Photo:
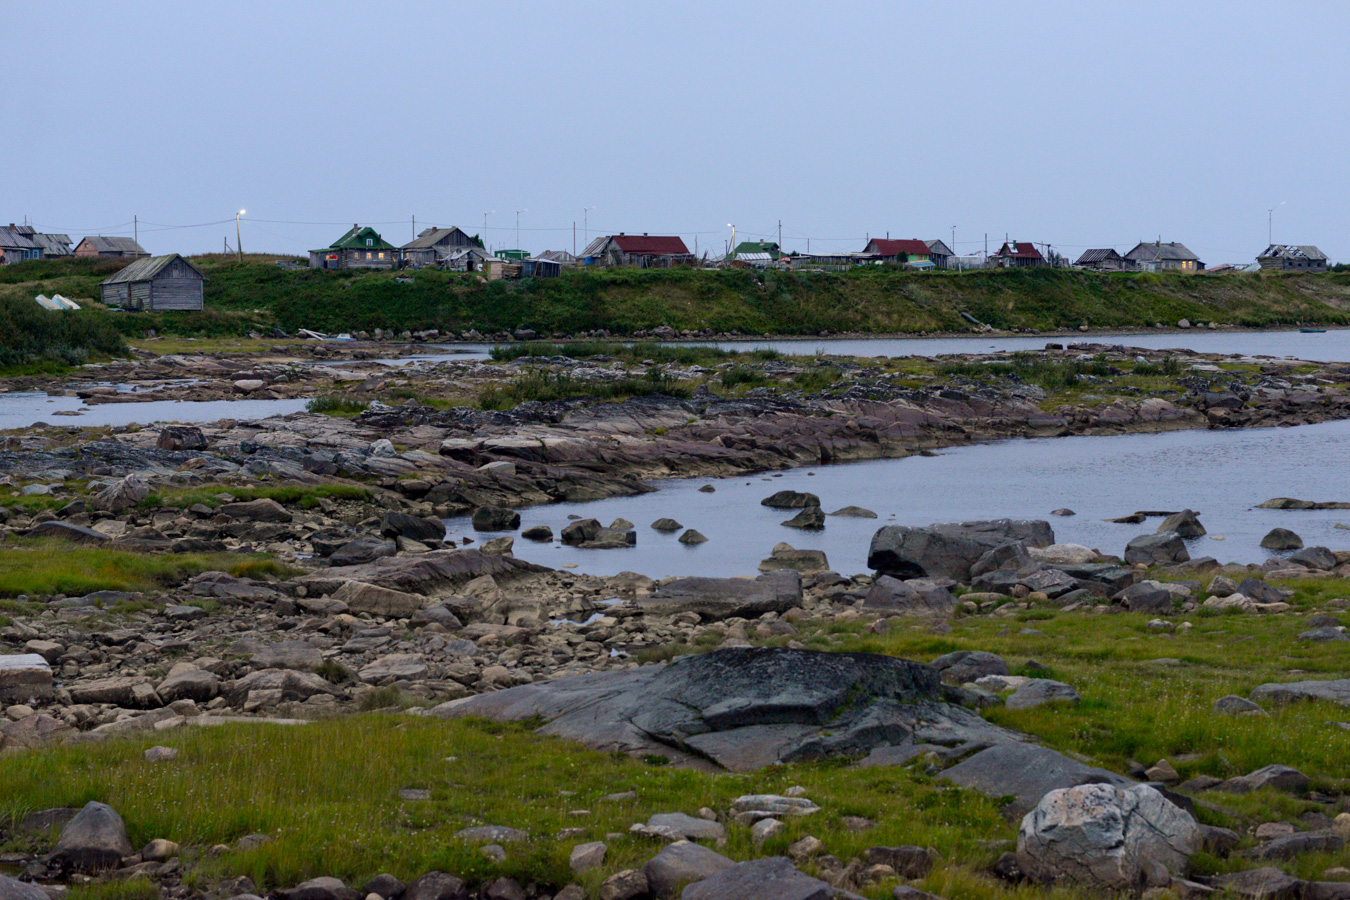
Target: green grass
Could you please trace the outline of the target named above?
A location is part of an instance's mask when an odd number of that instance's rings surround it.
[[[529,372],[504,383],[488,385],[478,396],[478,407],[485,410],[498,410],[509,409],[528,401],[546,402],[582,398],[600,401],[610,401],[657,394],[685,398],[693,393],[689,387],[654,368],[641,377],[625,376],[611,381],[596,381],[579,379],[565,373]]]
[[[255,577],[264,573],[284,575],[292,571],[276,562],[259,556],[222,553],[153,554],[75,545],[55,539],[12,538],[0,547],[0,597],[55,594],[80,595],[101,590],[148,592],[174,586],[204,571],[216,570]]]
[[[652,341],[621,342],[615,341],[575,341],[564,343],[523,343],[498,345],[491,348],[490,355],[493,360],[502,362],[525,358],[532,358],[565,356],[576,359],[604,356],[621,360],[631,365],[652,364],[704,365],[708,366],[727,361],[769,361],[781,358],[781,354],[771,348],[738,351],[698,344],[671,344]]]
[[[350,397],[330,394],[317,397],[307,402],[306,411],[313,413],[318,413],[349,418],[360,414],[369,408],[370,401],[362,400]]]
[[[1068,360],[1044,356],[1037,353],[1019,352],[1013,354],[1009,360],[985,363],[979,362],[950,362],[941,364],[936,371],[943,377],[960,376],[979,380],[1000,379],[1037,385],[1050,391],[1062,390],[1074,386],[1084,375],[1099,378],[1109,378],[1124,375],[1123,371],[1112,366],[1102,359],[1085,360]]]

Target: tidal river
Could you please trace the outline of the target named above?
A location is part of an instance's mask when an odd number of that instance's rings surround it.
[[[1187,543],[1192,557],[1213,556],[1221,562],[1258,562],[1269,556],[1258,544],[1271,527],[1282,526],[1298,532],[1308,546],[1350,547],[1350,511],[1295,511],[1254,509],[1257,504],[1279,495],[1319,501],[1350,501],[1350,420],[1301,427],[1008,441],[939,451],[939,455],[823,466],[741,478],[675,480],[654,483],[656,493],[580,504],[557,504],[521,510],[523,528],[544,523],[557,535],[573,515],[596,518],[606,525],[618,516],[637,524],[638,546],[621,550],[584,550],[516,538],[515,556],[554,568],[574,563],[577,570],[603,576],[629,570],[651,575],[749,575],[777,542],[826,551],[832,568],[844,574],[864,573],[870,537],[881,524],[916,525],[999,517],[1048,519],[1060,542],[1079,543],[1118,555],[1133,536],[1157,529],[1159,518],[1138,526],[1104,522],[1140,510],[1197,510],[1210,535]],[[807,532],[780,525],[795,513],[761,507],[762,498],[783,488],[815,493],[827,512],[852,505],[876,511],[878,520],[829,517],[823,532]],[[649,527],[660,517],[671,517],[709,537],[709,543],[687,547]],[[451,519],[447,526],[456,537],[471,536],[480,541],[496,535],[473,532],[467,519]],[[1074,516],[1053,516],[1051,510],[1072,509]],[[715,493],[699,492],[704,484],[713,484]]]

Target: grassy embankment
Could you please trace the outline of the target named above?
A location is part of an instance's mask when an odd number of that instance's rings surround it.
[[[674,270],[572,271],[560,278],[483,283],[477,276],[436,271],[330,271],[277,269],[269,257],[248,257],[240,264],[227,257],[208,256],[193,258],[207,276],[205,312],[116,316],[116,326],[132,337],[152,328],[163,334],[220,337],[256,330],[311,328],[326,331],[389,329],[500,332],[527,326],[543,336],[605,330],[621,336],[657,326],[749,334],[815,335],[822,332],[902,333],[968,330],[963,313],[1001,329],[1151,326],[1186,319],[1251,327],[1305,323],[1350,324],[1350,274],[1201,276],[1142,273],[1104,275],[1068,270],[1031,269],[953,273],[917,273],[881,268],[828,273]],[[116,265],[105,261],[51,260],[19,264],[0,271],[0,297],[59,292],[77,299],[97,296],[97,284]],[[395,276],[411,277],[409,285],[396,282]]]
[[[824,841],[828,851],[846,860],[872,845],[909,843],[935,847],[942,861],[921,886],[953,900],[988,900],[1029,895],[990,880],[984,870],[1015,836],[1015,826],[999,816],[1000,802],[946,786],[929,774],[923,758],[906,768],[851,769],[841,762],[789,765],[748,775],[709,775],[598,753],[533,734],[525,727],[476,722],[443,722],[378,714],[293,728],[241,727],[196,730],[92,746],[60,748],[11,756],[0,770],[0,815],[16,818],[36,809],[102,800],[124,814],[136,845],[160,836],[202,848],[260,831],[275,838],[257,849],[209,857],[188,850],[189,863],[203,876],[249,874],[264,888],[334,874],[356,884],[382,870],[407,878],[436,867],[478,880],[503,874],[564,884],[571,846],[618,832],[658,811],[726,810],[734,796],[804,786],[823,811],[806,819],[789,819],[786,832],[757,849],[743,827],[730,826],[728,854],[740,858],[785,852],[788,844],[809,832]],[[1040,605],[1011,615],[958,617],[951,635],[935,636],[901,621],[886,634],[870,634],[863,621],[804,627],[796,638],[812,649],[865,651],[923,660],[960,648],[999,652],[1018,670],[1033,658],[1083,694],[1081,705],[989,711],[989,718],[1123,772],[1131,760],[1148,764],[1167,757],[1184,777],[1237,775],[1277,762],[1308,773],[1317,788],[1341,793],[1350,734],[1335,725],[1347,712],[1331,705],[1307,704],[1272,710],[1271,716],[1231,717],[1211,712],[1215,699],[1273,680],[1334,677],[1350,663],[1348,644],[1299,644],[1302,617],[1343,591],[1343,581],[1296,582],[1295,612],[1274,616],[1193,614],[1194,628],[1174,635],[1150,633],[1144,615],[1083,616]],[[1209,792],[1201,820],[1246,831],[1255,824],[1329,810],[1312,799],[1266,791],[1243,796]],[[531,832],[529,844],[508,846],[508,860],[498,865],[451,836],[471,824],[505,824]],[[650,840],[613,838],[604,867],[581,878],[591,889],[613,871],[640,864],[658,849]],[[1291,866],[1300,877],[1317,878],[1326,867],[1350,863],[1350,852],[1304,855]],[[1193,861],[1201,874],[1250,867],[1251,862],[1200,855]],[[146,763],[140,752],[153,742],[178,746],[183,753],[172,763]],[[877,824],[861,833],[850,829],[845,816],[864,816]],[[429,790],[430,800],[402,800],[404,787]],[[630,789],[635,799],[607,803],[602,796]],[[554,836],[565,827],[585,829],[578,837],[558,841]],[[715,646],[715,631],[695,648],[669,648],[673,653]],[[890,896],[885,883],[865,892],[872,897]],[[1050,896],[1080,896],[1059,888]]]

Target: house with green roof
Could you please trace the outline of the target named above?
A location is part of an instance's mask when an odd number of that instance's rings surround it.
[[[397,264],[398,248],[387,242],[371,227],[354,224],[352,229],[328,247],[310,251],[310,267],[324,269],[374,268],[394,268]]]
[[[731,259],[735,260],[744,255],[754,254],[757,258],[763,254],[768,254],[771,259],[775,260],[783,255],[777,243],[765,241],[743,241],[734,248],[731,254]]]

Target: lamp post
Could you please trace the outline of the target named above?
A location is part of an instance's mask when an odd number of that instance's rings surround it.
[[[486,249],[486,244],[488,225],[488,216],[491,214],[495,214],[495,210],[484,212],[484,226],[482,239],[484,243],[483,249]]]
[[[515,211],[516,215],[516,250],[520,250],[520,214],[523,212],[528,211],[528,209],[519,209]]]
[[[242,262],[242,253],[240,227],[240,218],[246,211],[242,209],[236,213],[236,242],[237,258],[239,262]]]
[[[727,223],[727,227],[731,228],[731,241],[728,250],[727,256],[729,261],[732,257],[736,246],[735,227],[733,223]]]

